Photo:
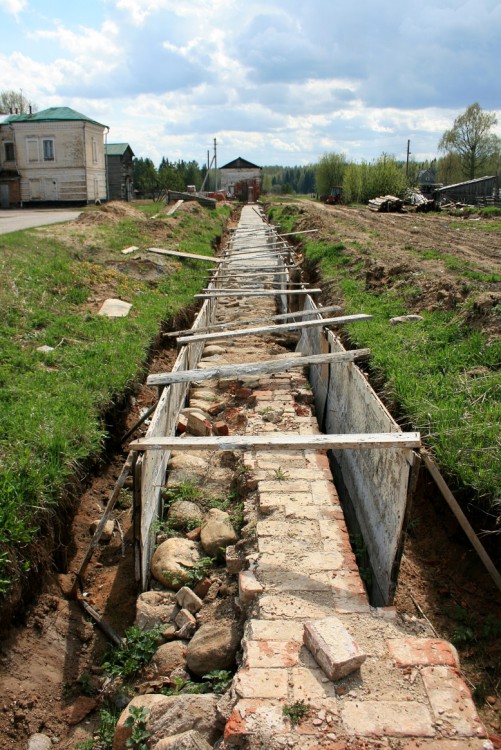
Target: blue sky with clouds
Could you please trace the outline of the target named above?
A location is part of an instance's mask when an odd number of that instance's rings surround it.
[[[195,159],[202,164],[216,136],[220,165],[240,155],[259,164],[303,164],[316,162],[325,151],[343,152],[350,160],[372,159],[385,152],[404,159],[409,138],[414,159],[434,157],[441,134],[466,107],[477,100],[485,110],[496,111],[500,120],[501,2],[494,0],[423,0],[411,3],[392,0],[201,0],[0,0],[0,90],[19,89],[40,108],[67,105],[110,127],[109,142],[129,142],[137,156],[149,156],[157,165],[162,157]]]

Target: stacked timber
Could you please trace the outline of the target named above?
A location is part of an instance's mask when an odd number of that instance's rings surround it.
[[[398,212],[402,210],[403,202],[400,198],[390,195],[387,195],[369,200],[368,205],[369,210],[376,212]]]

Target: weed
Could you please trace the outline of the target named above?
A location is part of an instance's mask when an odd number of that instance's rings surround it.
[[[115,707],[109,706],[99,710],[99,728],[98,732],[99,736],[99,746],[100,750],[111,750],[113,743],[116,725],[119,717],[119,711]]]
[[[125,680],[130,679],[136,675],[142,667],[150,661],[158,647],[161,628],[157,627],[150,630],[142,630],[137,626],[132,626],[125,633],[125,641],[122,647],[108,649],[102,666],[107,673],[115,677],[120,677]]]
[[[278,468],[274,470],[274,479],[278,481],[284,481],[288,479],[289,479],[289,472],[285,471],[281,469],[283,468],[279,467]]]
[[[90,677],[89,673],[85,671],[80,676],[77,681],[79,683],[81,692],[83,695],[90,696],[95,693],[95,688]]]
[[[288,717],[292,725],[298,725],[302,720],[308,716],[311,710],[311,706],[303,700],[299,700],[294,703],[284,705],[282,711],[284,716]]]
[[[143,706],[131,706],[129,709],[129,714],[124,723],[125,726],[131,728],[132,732],[131,736],[126,741],[126,747],[136,750],[148,750],[148,746],[147,741],[150,737],[150,733],[147,728],[147,717],[149,713],[149,709]]]
[[[76,744],[76,750],[93,750],[94,746],[94,742],[93,738],[89,738],[85,740],[80,742]]]
[[[214,565],[215,559],[211,557],[203,557],[190,568],[184,568],[182,579],[174,574],[167,571],[163,571],[164,578],[169,581],[169,583],[175,586],[181,585],[193,588],[199,581],[208,576]]]
[[[205,675],[201,678],[209,683],[211,691],[217,694],[224,694],[228,689],[232,680],[232,674],[227,670],[215,670]]]
[[[165,489],[162,493],[163,499],[167,506],[177,501],[199,501],[203,494],[200,488],[190,481],[186,481]]]

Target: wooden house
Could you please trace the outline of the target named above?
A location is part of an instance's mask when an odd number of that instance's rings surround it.
[[[128,201],[133,200],[134,196],[133,187],[133,160],[134,154],[129,144],[125,143],[108,143],[105,147],[106,162],[108,179],[108,194],[109,200],[123,200]]]
[[[9,187],[9,205],[28,203],[53,202],[69,202],[88,203],[107,199],[107,189],[104,139],[107,127],[68,107],[54,107],[35,113],[10,115],[0,123],[0,183],[3,187],[3,197]]]
[[[257,201],[261,193],[262,183],[262,168],[240,157],[239,157],[220,168],[220,188],[228,197],[233,198],[247,202]]]
[[[500,198],[499,178],[495,176],[486,176],[442,187],[435,191],[435,198],[439,204],[448,202],[461,203],[469,205],[488,205],[499,204]]]

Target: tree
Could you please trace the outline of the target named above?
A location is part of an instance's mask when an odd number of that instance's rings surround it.
[[[343,154],[331,153],[326,153],[321,158],[316,167],[316,190],[321,195],[328,195],[332,187],[338,186],[342,185],[346,164],[345,156]]]
[[[491,131],[497,124],[497,116],[493,113],[484,112],[477,102],[468,107],[464,113],[456,118],[452,128],[444,132],[438,146],[439,150],[449,154],[456,154],[460,161],[463,174],[466,179],[473,179],[493,160],[497,163],[498,155],[501,148],[501,139]]]
[[[6,114],[11,113],[16,114],[24,114],[30,112],[30,106],[32,112],[37,112],[37,106],[26,98],[21,92],[17,92],[13,90],[5,90],[0,93],[0,112]]]

